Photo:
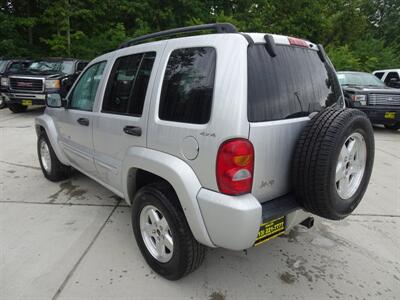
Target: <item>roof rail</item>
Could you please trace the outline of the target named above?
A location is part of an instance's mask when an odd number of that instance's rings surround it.
[[[169,36],[182,33],[196,32],[201,31],[210,30],[214,30],[218,33],[238,33],[238,32],[235,26],[229,23],[215,23],[211,24],[204,24],[178,28],[166,30],[162,31],[141,36],[121,44],[118,48],[119,49],[139,44],[144,41],[150,39],[166,36]]]

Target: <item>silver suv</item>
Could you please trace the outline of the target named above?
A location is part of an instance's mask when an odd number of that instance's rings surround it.
[[[314,215],[337,220],[350,215],[363,196],[371,174],[374,155],[374,140],[371,124],[361,111],[344,108],[342,92],[334,70],[322,47],[301,39],[278,35],[255,33],[239,33],[232,24],[210,24],[163,31],[138,38],[121,45],[119,49],[96,58],[84,70],[64,100],[57,94],[47,96],[47,110],[36,121],[39,160],[45,177],[52,181],[64,180],[72,167],[94,179],[132,205],[132,224],[135,238],[146,261],[156,272],[171,280],[179,279],[198,267],[204,259],[206,247],[221,247],[233,250],[242,250],[259,244],[288,231],[296,224],[312,226]],[[217,33],[180,37],[148,42],[147,40],[212,29]]]

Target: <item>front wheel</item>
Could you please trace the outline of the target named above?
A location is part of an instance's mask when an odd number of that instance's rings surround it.
[[[135,196],[132,206],[132,224],[135,238],[142,254],[149,265],[154,271],[169,280],[176,280],[185,276],[200,266],[205,256],[205,247],[197,242],[193,236],[187,222],[184,214],[179,204],[177,196],[171,186],[163,182],[148,185],[140,189]]]
[[[59,161],[52,147],[46,134],[42,132],[38,139],[37,146],[38,157],[42,171],[44,175],[48,180],[56,182],[65,179],[69,176],[70,171],[70,167],[63,164]]]
[[[8,103],[8,108],[14,113],[18,113],[25,112],[27,110],[28,106],[26,106],[16,103],[10,103],[9,105]]]
[[[389,125],[386,124],[385,126],[384,124],[385,128],[392,130],[399,130],[400,128],[400,122],[397,122],[397,123]]]

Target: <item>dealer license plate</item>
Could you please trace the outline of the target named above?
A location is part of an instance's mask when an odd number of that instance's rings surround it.
[[[256,246],[260,244],[278,236],[284,233],[285,229],[285,217],[283,216],[278,218],[264,223],[260,225],[260,230],[259,228],[258,236],[254,244]]]
[[[396,112],[386,112],[384,116],[385,119],[395,119],[396,115]]]
[[[24,106],[28,106],[32,105],[32,100],[22,100],[21,104]]]

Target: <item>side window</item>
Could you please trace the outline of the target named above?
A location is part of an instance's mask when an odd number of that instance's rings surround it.
[[[385,83],[389,83],[393,80],[398,81],[400,81],[399,74],[396,72],[389,72],[385,79]]]
[[[384,72],[378,72],[374,74],[377,78],[382,79],[382,78],[384,74]]]
[[[160,100],[159,114],[159,118],[163,120],[188,123],[200,124],[204,124],[208,122],[210,117],[215,75],[216,61],[216,52],[214,48],[210,47],[200,47],[196,48],[176,49],[171,54],[165,72]]]
[[[81,77],[75,86],[70,96],[70,108],[75,109],[88,111],[92,110],[96,95],[99,84],[106,64],[106,62],[100,62],[89,67]]]
[[[77,65],[77,70],[75,71],[79,72],[83,71],[86,66],[88,63],[86,62],[79,62]]]
[[[23,66],[22,63],[18,62],[14,62],[16,63],[12,63],[9,69],[10,72],[16,72],[22,69]]]
[[[117,59],[112,70],[103,102],[102,112],[122,114],[127,114],[136,116],[140,116],[142,112],[149,80],[156,54],[155,52],[136,54],[123,57]]]

